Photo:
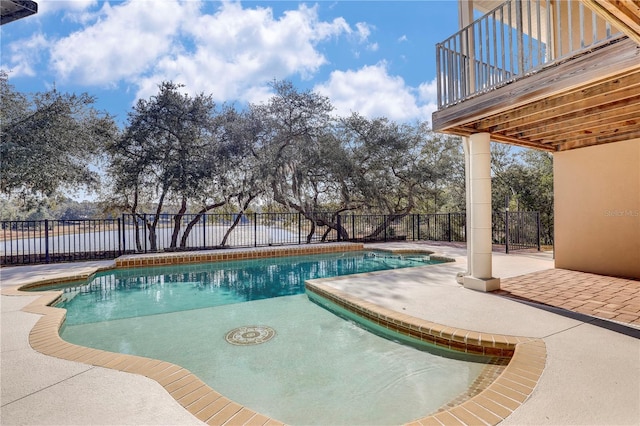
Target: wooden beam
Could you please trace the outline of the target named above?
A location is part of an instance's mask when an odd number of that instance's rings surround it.
[[[564,134],[560,137],[554,138],[547,138],[539,142],[545,144],[556,145],[569,142],[576,142],[596,140],[596,141],[607,140],[614,140],[616,141],[630,139],[632,139],[626,135],[632,135],[636,133],[640,134],[640,119],[630,119],[621,123],[617,123],[602,127],[594,131],[588,131],[586,130]]]
[[[490,132],[501,132],[518,127],[545,121],[576,110],[606,103],[613,103],[627,98],[634,93],[640,94],[640,71],[636,71],[629,74],[586,87],[570,93],[557,96],[527,105],[521,108],[513,109],[503,114],[497,114],[480,121],[482,128]],[[478,124],[473,123],[476,127],[480,128]]]
[[[492,141],[534,149],[552,152],[556,150],[555,147],[548,145],[544,145],[540,143],[512,138],[499,134],[492,135],[491,138]],[[458,127],[454,128],[448,129],[443,133],[459,136],[466,137],[479,132],[474,129],[471,129],[463,127]]]
[[[596,133],[599,129],[612,124],[623,123],[629,120],[635,120],[640,118],[640,112],[636,111],[624,114],[617,113],[613,110],[610,114],[609,111],[606,115],[585,117],[584,122],[575,122],[563,128],[564,122],[549,126],[541,127],[536,133],[514,136],[525,139],[538,141],[552,139],[555,137],[559,139],[567,139],[566,134],[578,132],[588,132]]]
[[[640,139],[640,130],[637,129],[624,134],[619,134],[602,137],[594,137],[590,139],[585,140],[573,141],[565,142],[567,143],[558,144],[556,150],[559,151],[563,151],[591,146],[624,141],[629,140],[636,139]]]
[[[617,119],[622,115],[635,113],[637,117],[640,116],[640,91],[638,95],[617,101],[612,104],[604,105],[597,105],[593,107],[585,109],[576,109],[574,112],[548,117],[545,122],[536,122],[501,132],[516,137],[532,137],[549,132],[567,131],[570,127],[588,127],[590,123],[610,119]]]
[[[509,137],[505,135],[499,134],[491,134],[491,141],[493,141],[522,147],[545,151],[551,152],[556,151],[555,146],[551,145],[546,145],[538,142],[534,142],[526,140]]]

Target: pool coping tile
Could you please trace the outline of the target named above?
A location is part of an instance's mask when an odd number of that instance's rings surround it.
[[[514,402],[504,409],[510,413],[526,401],[536,387],[546,362],[546,346],[543,340],[529,337],[482,333],[476,331],[453,328],[442,324],[430,323],[425,324],[421,319],[409,317],[405,314],[395,312],[358,299],[322,282],[329,279],[319,279],[305,284],[307,292],[329,301],[355,314],[368,318],[377,317],[376,323],[398,333],[427,342],[433,341],[436,346],[461,352],[493,356],[510,360],[500,376],[481,392],[459,405],[416,420],[417,424],[496,424],[505,419],[484,405],[496,404],[504,407],[503,397]],[[409,326],[410,333],[406,333],[406,325]],[[483,407],[475,409],[475,404]]]
[[[546,347],[544,341],[528,337],[499,335],[455,328],[400,313],[357,298],[314,280],[313,284],[306,282],[307,290],[379,325],[403,334],[447,349],[508,359],[508,363],[500,375],[482,391],[458,405],[440,410],[408,423],[412,425],[497,424],[526,401],[535,388],[546,364]],[[35,280],[18,286],[2,288],[1,294],[9,296],[39,296],[21,311],[42,315],[29,333],[29,343],[33,349],[46,355],[86,364],[145,376],[157,382],[181,405],[195,417],[208,424],[284,425],[283,423],[247,408],[219,394],[188,370],[170,362],[132,355],[115,353],[67,343],[58,334],[65,320],[66,310],[51,306],[61,297],[62,291],[29,292],[24,289],[89,279],[96,272],[81,276],[75,275]],[[334,243],[329,246],[318,245],[253,249],[236,249],[191,253],[185,252],[122,256],[115,261],[115,268],[123,268],[242,259],[326,253],[364,249],[361,243]],[[99,270],[114,269],[113,265]]]

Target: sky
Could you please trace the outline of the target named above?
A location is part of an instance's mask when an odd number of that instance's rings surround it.
[[[139,0],[106,2],[91,0],[59,1],[38,0],[38,14],[0,26],[1,59],[0,68],[9,73],[9,82],[22,92],[42,92],[55,87],[59,92],[88,93],[97,97],[96,108],[111,113],[122,126],[137,99],[147,99],[157,93],[159,83],[170,80],[184,85],[184,92],[211,94],[216,103],[248,104],[265,102],[271,95],[270,81],[289,80],[300,90],[312,90],[329,98],[338,116],[357,112],[370,118],[384,116],[399,122],[430,121],[436,104],[435,44],[444,40],[457,31],[457,4],[456,0],[392,1],[220,1]]]

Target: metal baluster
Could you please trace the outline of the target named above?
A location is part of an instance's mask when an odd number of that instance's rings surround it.
[[[526,11],[527,18],[527,22],[528,54],[528,64],[527,71],[533,67],[533,37],[532,39],[533,33],[532,29],[531,4],[531,0],[526,0],[527,12]]]
[[[553,57],[553,41],[551,36],[552,24],[552,19],[551,21],[552,13],[552,7],[550,1],[552,0],[546,0],[546,6],[545,8],[547,20],[547,29],[546,44],[545,42],[546,48],[546,60],[551,60]]]
[[[581,1],[579,4],[579,21],[580,29],[579,27],[580,39],[580,47],[583,48],[585,47],[585,38],[584,17],[584,9],[583,4]]]
[[[501,61],[501,65],[500,63],[501,70],[500,72],[502,80],[503,81],[507,80],[508,76],[507,75],[507,70],[505,60],[505,44],[504,31],[505,27],[504,16],[504,5],[502,5],[500,9],[500,41]]]
[[[541,65],[543,62],[542,48],[543,44],[542,42],[541,13],[542,7],[541,9],[540,0],[536,0],[536,13],[537,35],[537,65]]]
[[[573,31],[572,10],[572,3],[568,2],[567,3],[567,13],[568,23],[567,28],[568,26],[569,44],[569,49],[568,53],[572,52],[574,48],[573,39]]]

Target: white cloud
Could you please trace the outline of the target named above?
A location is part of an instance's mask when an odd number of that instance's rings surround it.
[[[431,122],[431,117],[433,113],[437,110],[437,78],[435,78],[431,81],[422,83],[418,88],[418,99],[421,105],[422,116],[428,117],[429,122]]]
[[[407,36],[405,35],[401,35],[403,36],[399,37],[397,41],[401,43],[402,42],[407,42],[408,40]]]
[[[356,30],[353,34],[357,40],[357,43],[361,44],[365,44],[365,49],[371,52],[375,52],[379,50],[379,44],[376,42],[368,42],[369,37],[375,28],[376,27],[363,22],[359,22],[355,24]],[[354,50],[354,58],[360,58],[360,51]]]
[[[55,45],[55,39],[50,35],[46,35],[39,30],[29,37],[16,40],[3,46],[1,68],[9,70],[12,77],[26,76],[33,77],[37,75],[39,67],[48,55],[48,51]],[[71,1],[52,0],[38,2],[38,13],[23,22],[27,23],[39,28],[42,20],[52,14],[57,13],[63,14],[61,20],[81,21],[83,16],[90,15],[89,8],[97,4],[97,0],[75,0]]]
[[[204,92],[213,94],[217,101],[228,100],[252,101],[263,100],[269,91],[267,84],[274,79],[284,79],[296,75],[304,79],[312,78],[328,60],[318,48],[319,43],[346,35],[354,35],[364,41],[370,32],[366,24],[359,23],[354,31],[342,17],[327,21],[319,20],[317,8],[302,4],[275,18],[271,8],[257,6],[245,9],[239,2],[223,2],[215,12],[206,14],[200,11],[203,2],[168,0],[150,2],[132,0],[124,3],[105,4],[97,11],[83,10],[84,27],[53,43],[50,51],[51,65],[60,80],[84,85],[117,86],[122,84],[138,86],[137,96],[146,98],[157,92],[157,84],[166,79],[186,85],[185,90],[191,93]]]
[[[282,79],[296,74],[309,79],[328,60],[315,48],[319,42],[351,32],[350,27],[343,18],[337,18],[330,22],[319,21],[316,7],[301,5],[297,9],[285,12],[282,17],[274,18],[271,8],[260,8],[245,9],[238,3],[224,3],[215,14],[203,15],[191,21],[184,31],[194,42],[196,48],[171,55],[164,55],[157,63],[152,72],[141,79],[139,97],[147,97],[155,92],[155,86],[158,81],[169,79],[186,84],[189,91],[212,93],[217,100],[233,99],[253,102],[264,100],[268,90],[266,84],[275,78]]]
[[[201,8],[207,5],[198,1],[166,0],[150,2],[132,0],[120,3],[104,3],[98,8],[87,8],[93,1],[64,2],[65,11],[75,12],[83,28],[58,40],[50,41],[40,34],[28,40],[33,49],[13,49],[11,59],[15,73],[34,75],[35,56],[49,48],[55,79],[83,85],[122,87],[136,92],[136,98],[147,98],[157,92],[157,85],[165,79],[185,84],[185,91],[192,93],[211,93],[217,101],[264,102],[271,94],[270,81],[298,76],[312,79],[328,61],[319,47],[324,42],[343,37],[369,51],[378,51],[378,44],[369,40],[374,27],[361,21],[352,27],[341,17],[326,22],[320,19],[317,8],[302,4],[275,17],[271,8],[258,6],[244,7],[240,2],[224,2],[213,12],[203,13]],[[356,111],[370,117],[385,116],[398,121],[430,119],[435,106],[435,83],[424,83],[419,88],[409,87],[401,77],[390,75],[385,61],[356,70],[334,71],[325,83],[316,86],[317,91],[329,97],[340,114]],[[398,41],[407,40],[403,35]]]
[[[437,80],[435,77],[432,81],[423,83],[418,87],[419,97],[420,101],[424,103],[437,103]]]
[[[8,47],[10,64],[2,64],[2,68],[9,71],[11,77],[26,76],[35,76],[36,72],[34,68],[39,61],[42,53],[50,44],[42,33],[37,33],[29,38],[12,43]]]
[[[99,4],[98,0],[51,0],[47,1],[38,1],[38,12],[35,17],[29,19],[39,20],[53,14],[59,14],[62,16],[59,20],[64,21],[85,24],[93,21],[96,17],[95,7]]]
[[[38,15],[42,15],[62,11],[73,13],[82,12],[97,4],[98,0],[50,0],[48,1],[38,1]]]
[[[181,23],[188,17],[193,17],[195,9],[194,4],[165,0],[152,3],[141,1],[133,1],[112,6],[106,3],[97,15],[97,19],[95,23],[56,42],[51,52],[52,64],[57,73],[64,79],[75,79],[78,83],[102,85],[112,84],[121,79],[133,78],[153,65],[161,55],[166,55],[175,47],[173,38],[178,33]]]
[[[367,24],[362,22],[358,22],[357,24],[356,22],[356,33],[360,42],[362,43],[366,42],[371,33],[371,26]]]
[[[431,107],[428,86],[421,85],[418,91],[407,85],[401,77],[389,75],[386,63],[382,62],[372,66],[366,66],[358,70],[338,71],[332,72],[329,79],[326,83],[316,86],[315,90],[330,99],[335,108],[338,115],[348,115],[353,112],[357,112],[367,117],[372,118],[384,116],[396,121],[403,122],[417,120],[431,120]]]

